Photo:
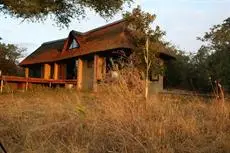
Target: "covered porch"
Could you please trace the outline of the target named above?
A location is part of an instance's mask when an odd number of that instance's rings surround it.
[[[97,91],[97,83],[102,81],[111,68],[111,64],[109,60],[111,58],[117,58],[122,55],[120,55],[117,50],[108,51],[81,56],[75,57],[53,62],[41,63],[24,66],[24,77],[6,76],[0,76],[1,86],[1,92],[3,92],[5,86],[9,86],[13,89],[20,89],[27,90],[34,87],[32,86],[37,84],[49,87],[60,87],[75,88],[82,91]]]

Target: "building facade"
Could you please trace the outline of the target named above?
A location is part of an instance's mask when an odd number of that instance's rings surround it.
[[[127,25],[125,20],[120,20],[110,24],[94,29],[84,33],[73,31],[70,32],[67,38],[44,43],[37,49],[20,63],[20,67],[21,66],[25,68],[25,78],[41,78],[45,80],[59,80],[68,84],[68,81],[76,82],[77,89],[82,90],[96,90],[98,82],[102,81],[105,76],[112,68],[114,61],[122,56],[128,57],[132,52],[133,44],[128,31]],[[158,89],[163,90],[163,76],[160,76],[151,82],[153,91],[155,87]],[[159,52],[162,61],[167,60],[174,57],[164,52]]]

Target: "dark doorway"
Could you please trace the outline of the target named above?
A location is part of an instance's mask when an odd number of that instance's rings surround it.
[[[37,78],[41,78],[42,76],[42,72],[41,74],[42,70],[42,65],[40,64],[36,64],[38,65],[34,65],[30,67],[29,68],[29,77]]]
[[[76,65],[76,59],[70,59],[66,61],[66,79],[76,79],[77,74]]]

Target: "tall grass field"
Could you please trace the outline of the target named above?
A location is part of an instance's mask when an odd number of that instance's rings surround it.
[[[0,95],[0,141],[8,153],[230,153],[230,105],[227,100],[224,104],[213,100],[206,100],[194,97],[151,95],[147,101],[143,98],[143,94],[129,90],[127,86],[113,85],[103,85],[98,92],[94,93],[78,92],[76,90],[40,88],[21,93],[10,93]]]

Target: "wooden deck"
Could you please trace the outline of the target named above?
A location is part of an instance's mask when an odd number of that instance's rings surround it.
[[[24,84],[25,86],[26,91],[28,87],[31,84],[38,84],[51,86],[54,85],[62,85],[71,84],[75,85],[77,84],[77,80],[75,79],[70,80],[65,79],[61,80],[63,79],[56,80],[52,79],[34,78],[30,78],[13,76],[8,76],[2,75],[4,76],[0,76],[0,92],[4,91],[3,90],[3,87],[7,84],[14,84],[18,86],[20,84]]]

